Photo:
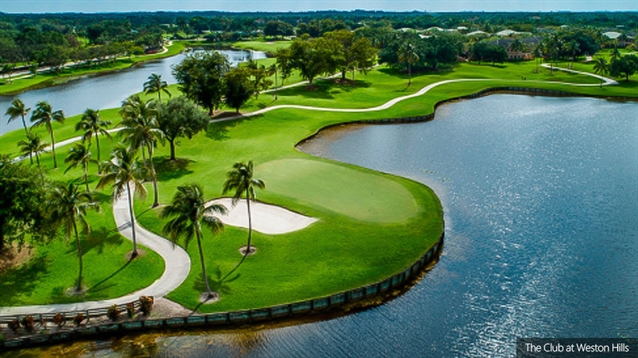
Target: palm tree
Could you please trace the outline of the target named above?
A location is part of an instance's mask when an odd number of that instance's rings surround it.
[[[54,164],[54,168],[57,168],[57,162],[55,152],[55,142],[54,135],[52,127],[52,122],[56,122],[63,123],[65,119],[64,112],[61,110],[53,111],[51,105],[45,101],[41,101],[36,104],[36,108],[32,115],[31,120],[33,127],[44,125],[46,126],[47,131],[50,135],[51,139],[51,146],[53,157]]]
[[[159,128],[157,120],[157,112],[153,107],[151,101],[144,102],[138,95],[133,95],[125,100],[120,111],[123,120],[119,125],[124,127],[120,134],[124,139],[127,142],[136,150],[141,148],[143,157],[144,163],[150,167],[150,173],[153,181],[154,197],[153,208],[159,205],[157,178],[152,157],[157,141],[164,139],[164,134]],[[148,152],[149,158],[148,163],[146,160],[146,151]]]
[[[88,184],[88,176],[87,171],[89,162],[93,161],[91,158],[91,151],[85,145],[81,143],[77,143],[74,147],[70,149],[69,153],[65,159],[65,163],[70,163],[69,167],[65,170],[65,174],[70,170],[76,167],[81,164],[83,168],[83,175],[87,192],[90,191]]]
[[[251,253],[251,243],[252,225],[251,218],[250,201],[256,199],[255,188],[265,189],[265,185],[262,180],[253,178],[253,162],[249,160],[248,164],[241,162],[235,163],[232,170],[227,173],[227,180],[224,185],[223,195],[232,190],[235,190],[232,201],[234,207],[241,197],[245,193],[248,215],[248,238],[245,256]]]
[[[79,272],[76,289],[76,292],[80,292],[82,288],[83,271],[82,248],[80,241],[77,222],[79,221],[84,228],[87,235],[91,231],[86,217],[87,209],[94,209],[99,212],[100,210],[98,203],[93,200],[92,194],[88,191],[84,192],[80,192],[79,187],[72,183],[65,186],[60,184],[53,189],[47,202],[48,210],[52,222],[63,227],[66,235],[67,244],[72,233],[74,234],[79,262]]]
[[[609,73],[610,69],[610,67],[605,58],[599,57],[601,58],[597,58],[594,64],[593,69],[596,74],[605,75]],[[601,90],[605,81],[603,78],[600,86]]]
[[[604,75],[608,73],[609,73],[609,67],[607,62],[604,58],[600,57],[595,62],[593,68],[594,72],[598,74]]]
[[[403,63],[407,63],[408,67],[409,81],[408,86],[412,84],[411,81],[411,67],[419,60],[419,56],[416,50],[415,46],[410,43],[405,43],[399,50],[399,62]]]
[[[617,46],[615,46],[611,51],[610,56],[611,54],[611,61],[613,62],[619,59],[621,55],[621,54]]]
[[[97,150],[98,174],[100,174],[99,163],[101,163],[100,154],[100,148],[99,135],[101,134],[111,139],[111,137],[106,128],[113,123],[110,121],[105,121],[100,118],[99,111],[87,108],[83,114],[80,122],[76,123],[75,131],[84,131],[82,138],[83,141],[88,141],[90,147],[92,138],[95,137],[96,140]]]
[[[25,117],[31,109],[30,107],[26,107],[24,103],[19,99],[17,98],[12,101],[11,106],[7,109],[6,114],[10,117],[7,123],[11,122],[19,117],[21,117],[24,129],[28,136],[29,132],[26,124]]]
[[[97,189],[101,189],[111,182],[114,190],[114,197],[118,198],[126,191],[128,199],[129,213],[131,221],[131,229],[134,248],[131,257],[138,256],[135,226],[135,217],[133,211],[132,194],[131,185],[135,189],[135,193],[142,198],[146,197],[147,192],[139,178],[144,176],[146,169],[145,167],[138,167],[135,159],[135,151],[118,145],[111,153],[111,160],[102,164],[102,169],[104,172],[97,185]]]
[[[161,76],[154,73],[149,76],[147,82],[143,83],[143,88],[146,94],[151,93],[158,93],[158,101],[162,102],[161,101],[161,91],[165,92],[169,97],[173,96],[170,93],[167,88],[168,86],[166,81],[162,81]]]
[[[21,140],[17,143],[20,148],[20,152],[25,155],[29,155],[30,159],[30,163],[33,164],[33,155],[35,154],[38,167],[42,176],[43,176],[40,163],[39,154],[49,145],[42,141],[40,136],[32,133],[27,133],[27,140]]]
[[[164,207],[160,214],[160,218],[171,218],[162,229],[162,232],[170,238],[175,243],[180,237],[184,236],[186,249],[194,236],[197,240],[203,277],[206,287],[208,298],[214,297],[218,294],[212,292],[209,285],[202,245],[202,223],[210,229],[213,234],[223,229],[223,225],[220,219],[212,215],[213,213],[226,214],[227,210],[225,206],[217,203],[206,207],[203,192],[201,187],[195,184],[179,186],[175,195],[170,205]]]

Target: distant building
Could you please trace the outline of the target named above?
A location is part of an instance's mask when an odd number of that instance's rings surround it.
[[[490,42],[490,44],[500,46],[505,48],[508,54],[508,60],[534,60],[533,51],[535,47],[540,43],[542,39],[537,37],[530,37],[528,38],[521,38],[519,39],[523,46],[523,50],[516,50],[512,49],[512,45],[516,40],[512,38],[498,39]]]

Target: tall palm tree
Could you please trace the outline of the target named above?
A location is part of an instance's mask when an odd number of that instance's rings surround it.
[[[185,237],[185,246],[188,247],[189,242],[195,237],[197,241],[202,269],[203,279],[204,280],[209,298],[215,297],[217,293],[213,293],[209,285],[202,245],[202,224],[209,228],[213,234],[223,229],[223,225],[220,219],[212,215],[215,213],[222,214],[226,214],[227,210],[225,206],[217,203],[206,207],[203,192],[200,186],[192,183],[191,185],[179,186],[175,195],[170,205],[164,207],[160,214],[160,218],[171,218],[163,227],[162,232],[170,238],[173,242],[177,242],[180,237]]]
[[[65,173],[81,164],[83,168],[83,175],[87,192],[90,191],[88,184],[88,164],[92,161],[91,156],[91,152],[88,147],[81,143],[77,143],[74,147],[70,149],[68,154],[64,162],[70,164],[67,168],[64,173]]]
[[[414,45],[408,42],[402,46],[399,50],[399,62],[404,63],[408,65],[408,69],[409,79],[408,86],[412,84],[411,79],[411,69],[414,64],[419,60],[419,56]]]
[[[142,198],[146,197],[147,193],[146,189],[138,178],[144,177],[146,171],[146,167],[138,167],[135,156],[135,151],[118,145],[111,153],[111,160],[102,164],[103,173],[96,188],[100,189],[111,183],[114,190],[114,197],[118,198],[126,191],[128,199],[129,212],[131,223],[132,238],[134,247],[132,255],[133,258],[138,255],[137,246],[135,224],[135,217],[133,211],[132,195],[134,194],[131,189],[131,185],[135,189],[135,193]]]
[[[53,156],[54,168],[57,168],[57,162],[55,152],[55,142],[54,135],[52,127],[52,122],[64,123],[65,117],[64,112],[61,110],[53,111],[51,105],[45,101],[41,101],[36,104],[36,108],[32,115],[31,120],[33,127],[38,126],[45,125],[48,133],[50,134],[51,140],[51,148]]]
[[[223,195],[232,190],[235,191],[232,199],[233,207],[245,193],[248,215],[248,238],[245,256],[251,253],[251,243],[252,225],[251,218],[250,201],[256,199],[255,188],[264,189],[265,185],[262,180],[253,178],[253,162],[249,160],[248,164],[241,162],[235,163],[232,170],[227,173],[227,180],[224,185]]]
[[[21,116],[23,126],[27,135],[29,134],[28,128],[26,124],[25,117],[31,109],[30,107],[26,107],[24,103],[18,97],[12,101],[11,106],[7,109],[6,114],[10,117],[7,123],[11,122]]]
[[[130,144],[133,149],[141,149],[145,165],[149,165],[150,173],[152,178],[154,191],[154,197],[153,208],[159,205],[157,178],[152,156],[158,140],[162,140],[165,134],[160,130],[157,120],[157,113],[151,101],[144,102],[138,95],[133,95],[125,100],[120,110],[123,120],[119,125],[124,127],[120,134],[126,142]],[[146,160],[146,155],[147,151],[149,158],[148,163]]]
[[[83,254],[79,236],[78,225],[79,221],[87,235],[90,231],[90,227],[86,217],[86,212],[90,209],[100,210],[98,202],[94,201],[92,195],[89,191],[81,192],[75,184],[71,183],[66,186],[61,184],[53,188],[47,203],[49,213],[52,222],[63,227],[66,237],[67,244],[72,233],[75,238],[79,264],[79,273],[76,288],[77,293],[82,290],[83,270]]]
[[[20,152],[24,155],[29,155],[30,159],[30,163],[33,164],[33,155],[35,155],[38,167],[40,170],[41,175],[43,175],[42,173],[39,155],[48,145],[47,143],[43,142],[40,136],[36,134],[32,133],[27,133],[27,140],[21,140],[17,143],[20,148]]]
[[[100,154],[100,148],[99,135],[101,134],[111,139],[111,137],[107,129],[112,123],[111,121],[107,121],[100,119],[99,110],[95,110],[87,108],[83,114],[80,122],[76,123],[75,131],[83,131],[82,140],[88,142],[90,147],[92,138],[95,137],[96,140],[97,150],[98,174],[100,174],[99,163],[101,163]]]
[[[149,76],[147,82],[143,83],[143,88],[146,94],[151,93],[158,93],[158,101],[162,102],[161,101],[161,92],[165,93],[170,97],[173,95],[169,92],[167,88],[168,86],[166,81],[162,81],[161,77],[162,76],[154,73]]]

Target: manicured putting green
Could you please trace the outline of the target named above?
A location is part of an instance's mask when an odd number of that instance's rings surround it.
[[[257,166],[256,171],[268,185],[268,190],[286,197],[297,200],[302,204],[321,208],[341,214],[357,220],[381,223],[401,223],[417,214],[417,206],[411,193],[403,186],[388,177],[333,164],[313,160],[299,159],[278,159]]]

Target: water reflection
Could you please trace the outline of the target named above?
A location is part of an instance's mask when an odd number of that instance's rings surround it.
[[[516,337],[638,337],[638,249],[638,117],[638,104],[579,98],[555,98],[497,95],[441,106],[433,122],[408,125],[359,126],[338,134],[322,133],[322,138],[305,144],[304,151],[412,178],[436,188],[446,209],[446,245],[439,263],[412,289],[391,302],[354,314],[324,321],[260,330],[221,332],[196,332],[185,335],[152,336],[158,349],[150,356],[347,357],[427,356],[442,357],[513,356]],[[121,343],[128,348],[104,347],[79,356],[119,356],[129,354],[132,343]],[[149,338],[134,338],[135,342],[144,342]]]

